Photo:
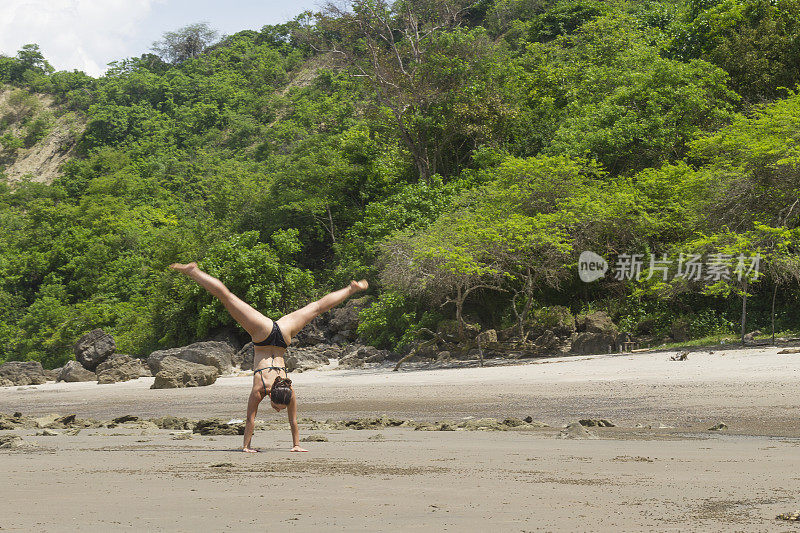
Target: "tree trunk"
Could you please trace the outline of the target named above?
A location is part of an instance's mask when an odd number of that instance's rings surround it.
[[[333,218],[332,220],[332,215],[329,204],[325,203],[329,221],[329,229],[333,244],[336,244],[335,236]]]
[[[519,332],[520,337],[522,337],[524,333],[524,321],[523,317],[519,312],[517,308],[516,299],[520,292],[515,290],[514,294],[511,300],[512,305],[512,309],[515,315]]]
[[[420,180],[423,180],[425,183],[430,184],[431,172],[431,166],[425,149],[418,149],[418,147],[414,145],[413,141],[409,140],[407,144],[411,151],[418,171]]]
[[[465,334],[463,321],[462,316],[462,311],[464,300],[462,296],[462,289],[460,284],[457,289],[456,302],[455,301],[456,309],[456,318],[457,322],[459,339],[463,342],[465,338]]]
[[[523,307],[523,323],[525,318],[529,315],[532,306],[533,300],[533,276],[531,273],[530,267],[527,268],[525,283],[525,293],[526,299],[525,304]]]

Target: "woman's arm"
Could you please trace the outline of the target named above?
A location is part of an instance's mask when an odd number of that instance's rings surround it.
[[[252,390],[248,402],[243,447],[243,451],[250,452],[257,451],[250,448],[251,439],[254,431],[255,418],[258,410],[258,406],[262,399],[259,392]]]
[[[297,411],[296,395],[294,393],[287,409],[287,413],[289,420],[292,435],[293,447],[290,451],[297,452],[304,452],[309,451],[300,447],[299,430],[296,417]]]

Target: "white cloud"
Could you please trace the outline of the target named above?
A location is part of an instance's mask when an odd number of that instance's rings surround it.
[[[58,70],[80,69],[93,76],[103,75],[108,62],[129,56],[129,43],[134,40],[142,22],[148,15],[152,6],[166,0],[1,0],[0,5],[0,53],[13,56],[24,44],[33,43],[39,44],[44,56]]]

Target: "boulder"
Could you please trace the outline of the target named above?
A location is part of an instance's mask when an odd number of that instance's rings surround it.
[[[0,413],[0,430],[27,429],[38,427],[35,421],[33,418],[23,416],[20,412],[16,412],[11,415],[7,415]]]
[[[201,365],[212,366],[216,368],[219,374],[230,372],[233,366],[233,359],[238,353],[230,343],[221,341],[205,341],[191,344],[187,346],[152,352],[148,358],[147,363],[151,371],[155,376],[161,369],[161,361],[167,357],[172,357]]]
[[[476,340],[480,345],[485,347],[490,344],[498,343],[498,336],[496,330],[490,329],[479,333],[476,338]]]
[[[297,348],[293,347],[288,348],[285,359],[286,365],[290,372],[294,371],[299,369],[303,371],[317,368],[328,364],[330,359],[335,359],[340,357],[343,351],[343,347],[327,344],[317,344],[312,346],[302,347]]]
[[[587,427],[615,427],[615,424],[614,424],[608,420],[604,419],[582,419],[577,422],[582,426]]]
[[[53,369],[49,370],[44,368],[43,372],[45,376],[48,381],[58,381],[61,372],[63,367]]]
[[[186,418],[170,416],[160,417],[161,418],[150,419],[159,429],[182,430],[193,430],[196,424],[196,423]]]
[[[603,354],[616,350],[616,334],[592,333],[588,332],[579,333],[572,343],[570,350],[573,353],[584,355],[597,354]]]
[[[238,423],[232,424],[223,422],[218,419],[207,419],[203,420],[199,420],[193,429],[193,433],[198,433],[202,435],[244,435],[245,423]]]
[[[40,362],[36,361],[11,361],[0,365],[0,386],[22,386],[43,384],[47,382],[47,378]]]
[[[151,376],[151,372],[141,359],[134,358],[127,355],[115,355],[99,365],[96,370],[97,378],[99,384],[107,384],[137,379],[141,377]]]
[[[326,315],[321,315],[316,317],[299,331],[292,340],[292,346],[299,347],[304,347],[329,342],[326,336],[326,327],[327,329]]]
[[[116,345],[113,337],[105,332],[101,329],[94,329],[81,337],[73,347],[76,359],[85,369],[94,371],[98,364],[105,360],[116,351]]]
[[[82,364],[74,360],[70,360],[62,368],[57,380],[57,381],[70,382],[79,382],[94,381],[98,379],[95,372],[90,371],[83,367]]]
[[[498,431],[507,429],[501,422],[494,418],[482,418],[478,419],[471,419],[459,424],[460,427],[466,430],[493,430]]]
[[[578,422],[572,422],[560,431],[559,438],[566,439],[593,439],[597,438],[594,434],[590,432],[582,425]]]
[[[350,347],[349,349],[345,349],[339,359],[338,366],[345,369],[351,369],[363,367],[365,363],[364,359],[363,359],[358,356],[358,351],[357,347]]]
[[[353,331],[346,329],[345,330],[341,330],[333,335],[331,342],[335,344],[345,344],[354,339]]]
[[[557,352],[563,343],[555,334],[552,330],[546,330],[545,332],[533,341],[536,354],[543,354]]]
[[[242,347],[232,358],[232,364],[242,370],[253,370],[254,354],[254,346],[253,342],[249,342]]]
[[[364,297],[348,300],[343,306],[335,308],[330,311],[330,318],[328,326],[329,332],[334,337],[338,332],[343,334],[346,330],[346,338],[351,341],[358,326],[358,316],[359,312],[370,304],[372,297],[368,296],[362,296]]]
[[[81,428],[90,426],[91,422],[85,420],[77,419],[76,414],[68,414],[70,415],[57,416],[54,420],[50,421],[46,419],[40,421],[39,426],[44,428],[45,427],[51,429],[58,429]]]
[[[598,311],[590,314],[586,315],[584,325],[585,323],[585,331],[590,333],[611,334],[617,335],[618,331],[617,327],[605,311]]]
[[[744,339],[747,343],[748,342],[754,341],[755,337],[763,334],[760,330],[755,330],[744,335]]]
[[[339,360],[339,366],[346,369],[363,367],[365,363],[379,363],[385,361],[389,355],[389,350],[380,350],[372,346],[354,344],[343,350]]]
[[[32,444],[27,442],[18,435],[4,435],[0,437],[0,448],[4,449],[11,448],[22,448],[28,446],[32,446]]]
[[[219,375],[218,369],[215,367],[191,362],[171,356],[167,356],[159,360],[158,372],[155,375],[155,380],[150,389],[175,388],[201,386],[205,386],[213,384]]]

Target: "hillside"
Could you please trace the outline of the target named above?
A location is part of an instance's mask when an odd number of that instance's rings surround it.
[[[800,96],[788,89],[800,83],[799,26],[797,0],[709,2],[668,0],[615,3],[579,0],[462,3],[440,0],[410,18],[391,4],[354,15],[333,11],[227,37],[191,57],[170,60],[151,54],[116,61],[102,78],[54,70],[33,44],[0,61],[0,163],[6,183],[0,185],[0,257],[0,359],[34,359],[55,367],[71,357],[71,345],[83,332],[100,326],[114,335],[122,352],[140,354],[229,331],[246,337],[216,300],[166,269],[173,261],[195,261],[268,316],[281,316],[328,290],[364,276],[371,280],[373,305],[360,313],[359,340],[404,354],[436,334],[468,353],[478,331],[495,330],[527,354],[553,349],[546,328],[577,321],[597,310],[607,311],[615,327],[644,343],[741,335],[758,328],[777,331],[797,331],[800,225],[798,158]],[[608,261],[606,277],[587,284],[578,276],[578,259],[587,250]],[[707,276],[688,280],[677,258],[701,256]],[[761,274],[741,271],[759,254]],[[672,258],[667,267],[648,262],[649,256]],[[624,260],[644,258],[626,272]]]

